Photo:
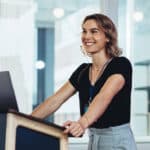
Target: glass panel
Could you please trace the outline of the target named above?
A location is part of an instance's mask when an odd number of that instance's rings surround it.
[[[150,33],[150,16],[149,12],[150,6],[150,2],[149,0],[145,0],[144,2],[140,0],[136,0],[134,4],[134,10],[133,17],[134,21],[133,28],[133,50],[134,70],[134,99],[133,112],[134,116],[133,123],[135,134],[138,136],[145,136],[150,135],[150,71],[150,53],[149,49]]]
[[[144,2],[140,0],[130,1],[131,0],[127,0],[125,1],[119,1],[119,16],[118,20],[119,24],[119,31],[118,29],[119,37],[119,41],[120,47],[124,48],[123,52],[131,61],[133,64],[133,82],[132,103],[131,111],[132,113],[131,118],[131,122],[132,126],[135,136],[149,136],[150,134],[150,105],[149,107],[150,101],[150,67],[150,53],[149,49],[150,31],[150,16],[149,12],[150,6],[150,2],[149,0],[145,0]]]

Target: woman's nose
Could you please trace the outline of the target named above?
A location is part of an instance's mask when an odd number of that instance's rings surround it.
[[[84,38],[88,38],[87,39],[92,37],[92,34],[90,32],[86,32],[88,33],[85,33]]]

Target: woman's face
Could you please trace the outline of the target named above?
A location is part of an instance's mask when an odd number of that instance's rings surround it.
[[[83,46],[83,47],[86,51],[88,53],[92,54],[102,51],[102,50],[105,51],[105,46],[107,41],[108,43],[108,40],[105,35],[104,31],[99,27],[98,26],[95,20],[89,19],[91,20],[87,20],[82,26],[82,34],[81,39]]]

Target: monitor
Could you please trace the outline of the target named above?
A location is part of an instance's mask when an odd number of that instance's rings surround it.
[[[0,113],[4,113],[8,112],[9,109],[12,109],[18,111],[18,108],[16,99],[14,91],[12,84],[12,83],[9,71],[4,71],[0,72]]]

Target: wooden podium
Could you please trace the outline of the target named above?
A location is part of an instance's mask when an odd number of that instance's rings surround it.
[[[0,150],[68,150],[68,139],[67,135],[63,133],[64,128],[52,123],[46,122],[42,120],[28,116],[27,115],[11,111],[9,112],[0,114]]]

